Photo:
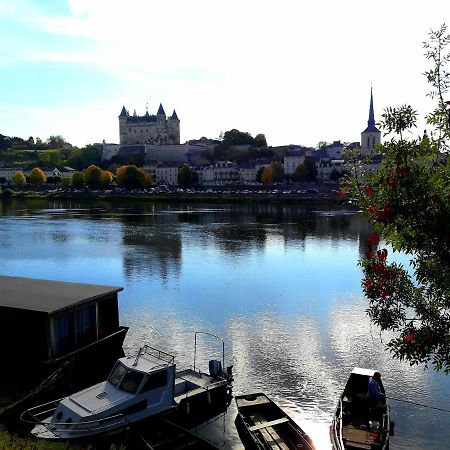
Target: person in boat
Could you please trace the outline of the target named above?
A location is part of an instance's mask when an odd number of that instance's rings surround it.
[[[382,385],[381,376],[380,372],[375,372],[372,377],[369,378],[368,389],[368,395],[369,399],[375,402],[379,401],[377,400],[385,401],[385,395],[382,391]]]

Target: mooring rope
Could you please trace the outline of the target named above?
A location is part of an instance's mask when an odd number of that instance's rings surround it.
[[[413,405],[422,407],[436,410],[444,412],[450,413],[450,410],[448,409],[437,407],[420,403],[411,401],[410,400],[400,399],[392,397],[386,397],[390,400],[392,400],[405,403],[413,404]]]

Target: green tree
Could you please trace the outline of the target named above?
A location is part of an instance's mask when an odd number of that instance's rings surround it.
[[[266,138],[264,134],[257,134],[254,139],[254,146],[257,147],[267,147],[267,142]]]
[[[284,175],[284,167],[282,163],[278,162],[274,162],[271,164],[272,168],[272,181],[276,183],[281,182],[283,181]]]
[[[47,139],[47,143],[50,147],[55,148],[59,148],[63,146],[66,142],[64,138],[60,135],[52,135]]]
[[[198,180],[198,174],[188,166],[187,165],[183,165],[179,168],[177,178],[177,184],[183,188],[187,188],[191,186],[197,182]]]
[[[82,189],[85,185],[85,178],[83,173],[81,172],[75,172],[72,177],[72,186],[77,189]]]
[[[263,166],[259,168],[256,174],[256,182],[261,183],[262,183],[262,175],[264,171],[265,167]]]
[[[425,74],[432,87],[432,97],[437,100],[437,106],[427,119],[434,132],[421,138],[408,138],[408,132],[416,126],[416,113],[412,107],[406,105],[396,108],[387,108],[382,116],[381,127],[392,137],[377,149],[384,161],[375,173],[361,173],[360,167],[353,165],[351,173],[343,182],[341,196],[347,193],[365,212],[375,229],[368,239],[366,257],[360,261],[364,275],[362,286],[370,304],[368,312],[372,320],[383,330],[390,330],[395,336],[386,344],[395,357],[407,360],[412,364],[430,364],[437,370],[450,371],[450,160],[448,150],[450,143],[450,107],[445,101],[450,83],[450,75],[444,68],[450,57],[444,50],[450,42],[445,25],[437,31],[431,31],[429,43],[425,45],[427,58],[433,62],[433,68]],[[406,253],[410,257],[412,274],[400,264],[389,261],[387,248],[380,248],[380,243],[391,245],[394,250]]]
[[[25,185],[26,183],[26,178],[25,174],[21,171],[17,171],[12,180],[15,185],[21,187]]]
[[[46,177],[43,171],[38,167],[35,168],[31,170],[29,177],[30,183],[37,187],[39,187],[45,183],[46,179]]]
[[[97,166],[93,165],[90,165],[84,172],[84,177],[86,185],[90,187],[91,188],[99,188],[101,185],[102,169]]]
[[[71,179],[68,177],[63,177],[61,181],[61,187],[64,189],[68,189],[70,187],[71,183]]]

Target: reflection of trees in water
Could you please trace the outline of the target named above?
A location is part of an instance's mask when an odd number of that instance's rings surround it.
[[[124,273],[127,278],[135,278],[136,276],[151,277],[155,272],[162,280],[166,281],[169,275],[179,279],[181,268],[182,242],[181,235],[173,230],[169,232],[157,227],[149,227],[133,225],[131,226],[126,225],[122,229],[122,240],[124,245],[123,256],[123,263]]]

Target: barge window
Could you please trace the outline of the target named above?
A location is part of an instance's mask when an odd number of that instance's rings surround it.
[[[141,388],[141,393],[151,390],[166,386],[167,384],[167,372],[168,371],[164,370],[151,374],[149,377],[146,381],[142,389]]]
[[[144,374],[139,372],[131,371],[129,369],[125,375],[122,382],[120,386],[120,389],[132,394],[135,394],[142,381]]]
[[[117,363],[108,379],[108,381],[116,387],[117,387],[121,380],[123,375],[124,374],[126,370],[124,366],[123,366],[119,363]]]

